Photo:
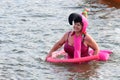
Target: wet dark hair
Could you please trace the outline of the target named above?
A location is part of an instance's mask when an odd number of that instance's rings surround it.
[[[73,21],[74,21],[74,23],[80,22],[80,23],[83,27],[82,16],[80,16],[80,14],[75,13],[71,13],[68,18],[68,21],[71,26]]]
[[[73,21],[75,22],[73,23],[77,23],[80,22],[80,23],[83,27],[82,19],[80,17],[76,17]]]

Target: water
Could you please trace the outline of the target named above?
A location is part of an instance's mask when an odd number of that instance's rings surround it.
[[[120,62],[120,28],[120,11],[118,7],[117,8],[113,7],[109,7],[105,4],[101,4],[97,1],[93,0],[86,0],[88,1],[80,0],[46,0],[1,0],[0,5],[0,57],[1,55],[0,62],[0,80],[119,80],[120,78],[119,73],[120,75],[120,68],[119,70]],[[88,20],[90,21],[89,26],[87,30],[89,34],[91,34],[94,39],[96,40],[100,47],[100,49],[108,49],[113,51],[113,53],[110,58],[107,62],[93,62],[82,64],[54,64],[48,63],[44,61],[47,54],[50,49],[57,40],[61,38],[64,33],[72,29],[72,25],[70,27],[67,21],[67,16],[72,12],[82,13],[83,8],[87,7],[92,11],[90,11]]]

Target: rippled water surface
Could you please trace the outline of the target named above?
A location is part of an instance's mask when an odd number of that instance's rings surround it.
[[[108,5],[102,4],[101,4],[95,0],[85,0],[87,1],[81,0],[1,0],[0,5],[0,80],[119,80],[120,78],[120,44],[120,10],[117,6],[117,8],[113,7],[108,7]],[[89,19],[89,26],[87,30],[89,34],[91,34],[94,39],[96,40],[100,47],[100,49],[108,49],[113,51],[113,53],[108,61],[104,62],[93,62],[82,64],[54,64],[48,63],[44,61],[47,54],[50,49],[57,40],[60,39],[65,32],[71,30],[72,28],[73,27],[68,24],[67,19],[68,15],[72,12],[82,13],[82,9],[86,7],[90,9],[89,16],[88,21]]]

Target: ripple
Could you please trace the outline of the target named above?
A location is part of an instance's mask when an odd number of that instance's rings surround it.
[[[14,41],[10,40],[0,40],[0,44],[9,43],[14,43]]]
[[[16,49],[11,50],[16,53],[24,53],[24,51]]]
[[[119,24],[120,20],[120,10],[113,7],[114,8],[109,8],[107,5],[99,4],[99,1],[93,0],[82,1],[78,0],[74,1],[72,0],[68,1],[62,0],[34,0],[36,1],[30,0],[1,0],[0,7],[1,12],[0,15],[0,57],[1,55],[0,62],[0,79],[7,80],[55,80],[57,79],[61,80],[65,80],[74,79],[72,80],[81,79],[90,79],[99,80],[104,79],[107,77],[105,76],[101,74],[108,74],[107,78],[110,80],[118,80],[119,78],[119,65],[120,59],[119,60],[120,53],[120,49],[119,51],[120,45],[120,36],[119,38],[120,30]],[[78,12],[78,13],[82,12],[82,11],[84,7],[90,8],[89,17],[90,25],[88,28],[88,33],[92,34],[92,35],[100,45],[100,48],[105,49],[109,49],[113,51],[113,54],[110,56],[110,60],[109,60],[105,62],[100,62],[84,64],[74,64],[76,65],[70,64],[52,64],[44,61],[44,60],[50,49],[57,40],[60,39],[65,32],[71,30],[72,28],[71,26],[69,27],[67,20],[69,13],[74,12]],[[116,71],[115,75],[113,73]],[[107,71],[106,69],[107,66]]]

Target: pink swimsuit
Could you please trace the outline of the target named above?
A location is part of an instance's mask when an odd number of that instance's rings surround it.
[[[68,42],[68,38],[64,46],[64,50],[67,54],[68,52],[68,57],[70,58],[74,58],[74,46],[69,45]],[[88,46],[85,46],[83,42],[84,42],[84,38],[85,36],[82,37],[81,48],[81,57],[89,56],[88,52],[89,48]],[[70,33],[69,31],[68,35],[68,37]]]

